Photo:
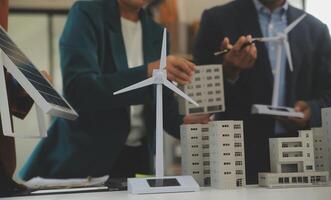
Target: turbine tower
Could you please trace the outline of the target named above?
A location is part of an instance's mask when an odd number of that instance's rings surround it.
[[[173,84],[167,79],[166,63],[167,55],[167,32],[164,28],[163,37],[162,48],[161,53],[160,66],[158,69],[154,69],[152,77],[140,82],[120,90],[113,94],[116,95],[131,91],[137,89],[152,85],[156,85],[156,94],[157,98],[156,107],[156,153],[155,164],[157,181],[162,181],[156,184],[160,186],[163,184],[162,179],[164,176],[164,168],[163,145],[163,101],[163,85],[179,95],[196,106],[200,106],[196,102],[187,95],[180,90]],[[146,191],[141,193],[149,193],[168,192],[166,191],[162,190],[156,191],[155,189],[154,192],[150,192]],[[130,182],[131,180],[129,178],[128,183],[129,190],[131,189]],[[156,188],[151,186],[150,191]],[[133,188],[136,185],[133,183]]]

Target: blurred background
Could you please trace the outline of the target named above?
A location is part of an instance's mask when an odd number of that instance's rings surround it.
[[[62,91],[62,83],[59,56],[58,42],[64,26],[68,12],[75,0],[9,0],[10,5],[9,24],[9,33],[17,44],[40,70],[46,70],[53,76],[53,84],[58,91]],[[224,4],[231,0],[155,0],[148,9],[157,21],[168,28],[171,36],[171,53],[188,58],[192,58],[191,53],[194,40],[198,28],[201,15],[204,10],[211,7]],[[290,4],[301,9],[303,9],[312,14],[330,27],[331,27],[331,15],[329,14],[330,2],[323,0],[289,0]],[[166,135],[166,141],[165,150],[167,175],[180,174],[180,146],[178,141]],[[38,139],[16,139],[17,169],[19,170],[28,158],[38,141]],[[15,123],[16,131],[30,133],[36,132],[37,128],[36,114],[33,108],[32,111],[24,121],[15,119]],[[48,119],[49,123],[52,119]]]

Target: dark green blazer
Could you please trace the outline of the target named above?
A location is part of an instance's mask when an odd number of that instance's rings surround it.
[[[144,104],[144,118],[147,128],[147,135],[145,143],[152,147],[154,146],[155,114],[154,87],[152,86],[117,96],[113,96],[113,92],[143,80],[147,78],[147,64],[133,69],[128,69],[126,54],[121,29],[120,16],[116,0],[101,0],[99,1],[80,1],[74,4],[70,12],[60,43],[61,63],[63,78],[64,95],[79,114],[79,118],[74,122],[61,119],[56,119],[49,130],[48,137],[42,140],[34,151],[31,157],[21,171],[20,176],[25,181],[37,176],[48,178],[68,178],[94,176],[101,176],[109,173],[113,163],[116,159],[125,143],[130,130],[130,122],[129,105]],[[163,29],[145,14],[142,10],[140,16],[143,32],[143,47],[144,63],[149,63],[159,59],[161,50]],[[170,91],[165,89],[164,98],[165,106],[164,112],[165,131],[179,138],[179,127],[182,122],[182,117],[178,115],[178,105]]]

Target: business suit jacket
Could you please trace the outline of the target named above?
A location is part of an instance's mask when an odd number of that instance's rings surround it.
[[[99,176],[111,173],[110,169],[125,144],[128,135],[130,131],[130,118],[129,105],[144,104],[144,118],[147,130],[147,136],[144,143],[154,147],[155,113],[154,87],[152,86],[115,96],[113,92],[143,80],[147,78],[147,64],[159,59],[161,50],[163,29],[153,21],[141,10],[140,17],[143,33],[143,51],[145,65],[131,69],[128,68],[127,59],[121,29],[120,16],[116,0],[103,0],[101,1],[79,1],[72,7],[60,42],[61,62],[65,96],[79,114],[79,118],[73,122],[61,119],[57,119],[50,129],[48,137],[41,141],[28,162],[21,172],[21,176],[25,181],[36,176],[60,178]],[[179,138],[179,125],[183,122],[178,114],[178,105],[170,91],[165,89],[164,97],[165,105],[164,114],[165,130],[175,136]],[[152,150],[150,155],[145,156],[152,158]]]
[[[272,100],[273,80],[273,76],[268,55],[267,49],[264,43],[256,44],[258,55],[255,65],[252,69],[246,70],[240,73],[240,78],[234,85],[225,80],[226,112],[218,114],[218,119],[231,119],[244,120],[245,132],[245,143],[247,183],[257,183],[257,172],[266,172],[270,170],[269,161],[269,154],[268,139],[274,136],[274,118],[269,116],[251,115],[251,106],[254,104],[261,104],[270,105]],[[288,106],[294,106],[295,101],[302,100],[307,101],[311,107],[312,115],[309,127],[321,125],[321,108],[330,106],[331,100],[331,45],[329,32],[326,26],[309,14],[297,27],[290,32],[289,39],[294,66],[294,72],[290,73],[287,66],[286,81],[287,81],[286,96],[286,101]],[[252,0],[237,0],[223,6],[216,7],[205,11],[202,17],[201,24],[194,50],[194,58],[198,64],[203,64],[222,63],[222,59],[213,55],[213,52],[218,51],[221,43],[225,37],[229,37],[231,42],[235,43],[240,36],[249,34],[256,38],[262,36],[258,19],[257,12]],[[303,11],[290,6],[287,12],[287,18],[289,24],[302,15]]]

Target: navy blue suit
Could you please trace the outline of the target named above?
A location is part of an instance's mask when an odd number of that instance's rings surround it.
[[[257,46],[258,56],[254,67],[240,73],[240,78],[234,85],[225,80],[226,112],[218,114],[218,119],[231,119],[244,120],[245,132],[246,171],[248,184],[257,183],[257,172],[267,172],[270,170],[269,161],[269,145],[268,141],[270,137],[274,137],[275,123],[274,118],[269,116],[251,115],[251,106],[254,104],[261,104],[270,105],[272,100],[273,76],[266,46],[262,43],[255,45]],[[312,114],[308,128],[321,125],[321,108],[330,106],[331,102],[331,44],[329,31],[325,25],[309,14],[297,27],[290,32],[289,39],[294,66],[294,72],[290,73],[287,66],[286,80],[287,84],[286,93],[286,98],[287,106],[294,106],[295,102],[299,100],[303,100],[308,102],[311,108]],[[251,0],[237,0],[223,6],[216,7],[205,11],[203,15],[200,28],[194,50],[194,55],[195,61],[199,64],[209,64],[222,63],[222,58],[213,56],[213,53],[219,50],[221,43],[225,37],[229,37],[232,44],[241,36],[250,34],[254,37],[262,37],[262,35],[255,6]],[[302,15],[303,11],[290,6],[287,12],[288,24],[289,24]],[[294,129],[289,132],[297,132]]]

